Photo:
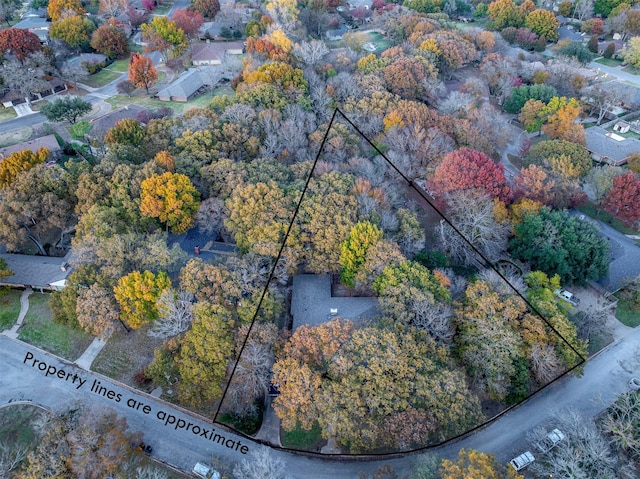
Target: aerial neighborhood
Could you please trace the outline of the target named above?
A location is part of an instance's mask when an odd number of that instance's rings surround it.
[[[0,478],[271,479],[300,478],[443,479],[640,478],[640,5],[622,0],[397,0],[7,0],[0,3]]]

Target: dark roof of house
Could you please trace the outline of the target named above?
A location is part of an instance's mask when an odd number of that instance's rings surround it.
[[[44,18],[38,17],[27,17],[18,22],[14,24],[12,28],[28,29],[40,29],[47,28],[51,27],[52,23]]]
[[[38,138],[6,147],[0,149],[0,158],[5,158],[13,153],[25,150],[30,150],[35,153],[36,152],[43,147],[48,149],[50,153],[53,153],[62,150],[56,139],[55,135],[51,134],[46,136]]]
[[[146,108],[135,105],[132,104],[120,109],[108,113],[100,117],[90,120],[90,123],[93,127],[89,134],[89,135],[94,137],[105,134],[110,129],[114,127],[117,122],[123,119],[135,119],[140,112],[148,110]]]
[[[200,88],[210,83],[209,82],[206,77],[206,76],[196,69],[191,69],[181,74],[178,78],[168,86],[158,92],[158,97],[169,97],[188,98]]]
[[[598,126],[593,126],[585,130],[586,138],[586,146],[588,150],[601,156],[610,158],[615,161],[621,161],[633,154],[640,152],[640,141],[634,138],[627,138],[622,141],[617,141],[607,136],[608,131]]]
[[[242,44],[238,42],[213,42],[211,43],[204,43],[194,44],[191,49],[191,55],[192,61],[218,60],[222,61],[227,50],[242,50],[243,48]]]
[[[353,320],[375,316],[378,302],[377,298],[365,297],[331,297],[331,278],[329,274],[322,275],[302,274],[294,277],[293,280],[291,306],[291,314],[293,318],[293,330],[303,324],[316,325],[324,323],[332,319],[331,309],[337,310],[335,316]]]
[[[71,252],[62,258],[58,257],[39,256],[16,254],[0,254],[0,256],[6,261],[8,268],[15,274],[0,279],[0,284],[5,284],[23,286],[45,287],[66,279],[72,269],[68,266],[64,267],[68,262]]]

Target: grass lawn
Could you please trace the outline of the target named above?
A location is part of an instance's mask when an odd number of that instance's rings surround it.
[[[638,231],[624,225],[620,220],[616,219],[609,213],[596,207],[590,200],[588,203],[577,208],[578,210],[592,218],[596,219],[608,224],[618,231],[624,234],[637,235]]]
[[[637,327],[640,323],[640,312],[633,311],[630,301],[626,299],[621,299],[617,296],[620,294],[616,292],[615,296],[618,297],[618,301],[615,315],[617,319],[627,326],[633,327]]]
[[[125,58],[125,59],[115,61],[107,67],[105,68],[108,70],[116,72],[126,72],[128,71],[129,63],[130,62],[129,58]]]
[[[22,291],[6,288],[2,288],[0,291],[0,331],[11,328],[11,327],[17,320],[20,309],[20,298]]]
[[[321,436],[321,430],[319,425],[316,421],[310,431],[306,431],[299,427],[289,432],[282,430],[281,433],[281,438],[282,446],[286,448],[314,451],[314,450],[318,450],[327,442]]]
[[[628,65],[622,69],[624,71],[631,74],[636,75],[640,75],[640,68],[630,65]]]
[[[206,108],[210,103],[213,97],[225,94],[233,95],[234,93],[230,87],[226,86],[215,89],[212,96],[211,92],[207,92],[194,98],[188,102],[184,103],[163,101],[152,98],[142,91],[138,91],[130,96],[122,95],[117,95],[104,100],[111,105],[113,109],[121,108],[133,104],[135,104],[149,109],[156,110],[163,107],[169,107],[177,114],[181,114],[190,109],[197,108]]]
[[[17,117],[17,115],[14,108],[10,107],[9,108],[3,107],[4,108],[0,108],[0,121],[3,121],[12,119]]]
[[[385,38],[382,34],[376,32],[372,32],[367,34],[368,40],[366,41],[375,43],[377,47],[375,52],[381,52],[387,49],[392,46],[393,46],[393,42],[390,40]]]
[[[9,146],[26,141],[31,138],[34,130],[30,127],[26,127],[4,133],[0,133],[0,147],[4,147]]]
[[[619,67],[622,62],[622,60],[615,59],[611,58],[607,59],[607,58],[602,57],[597,59],[596,58],[595,62],[608,66],[613,67]]]
[[[96,358],[92,365],[93,370],[136,388],[134,376],[148,366],[152,360],[154,349],[162,345],[162,340],[147,337],[147,326],[127,333],[122,327],[118,327],[105,346]]]
[[[105,85],[118,78],[122,74],[115,71],[111,71],[107,69],[104,69],[99,72],[95,74],[90,76],[80,83],[84,83],[92,87],[97,88],[101,87]]]
[[[30,306],[23,325],[19,331],[19,339],[69,360],[74,361],[83,353],[92,341],[93,337],[83,332],[53,322],[51,310],[49,306],[50,294],[33,293],[29,298]]]

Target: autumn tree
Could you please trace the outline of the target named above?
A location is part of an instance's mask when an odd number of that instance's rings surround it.
[[[192,40],[197,37],[198,33],[204,22],[203,16],[198,10],[188,10],[176,9],[171,19],[175,24],[177,28],[182,30],[188,38]]]
[[[131,57],[128,72],[129,81],[139,88],[145,88],[146,92],[149,93],[149,87],[156,83],[158,76],[157,70],[154,67],[151,59],[138,53],[133,53]]]
[[[142,33],[143,40],[148,43],[145,48],[145,52],[159,51],[165,60],[177,57],[186,50],[188,43],[187,37],[184,31],[178,27],[174,21],[164,16],[155,16],[150,23],[146,23],[141,26],[143,34]]]
[[[550,275],[558,274],[565,284],[582,284],[588,281],[597,279],[605,275],[608,269],[608,256],[609,246],[606,240],[601,237],[593,225],[570,216],[566,211],[553,211],[543,206],[538,213],[525,216],[522,222],[514,226],[515,236],[509,243],[509,250],[515,258],[531,262],[533,268],[543,271]]]
[[[203,17],[211,19],[215,18],[215,17],[220,10],[220,5],[219,0],[194,0],[191,5],[192,9],[200,13]]]
[[[118,283],[114,288],[115,299],[118,301],[121,311],[120,315],[121,319],[134,329],[138,329],[146,323],[154,321],[158,315],[157,302],[162,292],[170,287],[171,283],[166,272],[160,271],[155,275],[149,271],[134,271],[119,279]]]
[[[386,84],[390,91],[403,97],[409,99],[416,99],[421,97],[423,92],[422,80],[427,76],[423,63],[417,59],[409,57],[400,57],[384,69],[384,76]]]
[[[259,182],[255,184],[240,185],[234,189],[232,194],[225,204],[229,212],[228,219],[224,221],[225,226],[232,234],[239,248],[244,252],[253,251],[258,254],[275,258],[279,251],[292,218],[297,198],[285,192],[273,180],[266,183]],[[294,223],[288,238],[284,254],[295,258],[299,257],[299,248],[300,237],[299,226]]]
[[[503,466],[497,461],[493,455],[484,453],[471,449],[461,449],[458,454],[458,461],[454,462],[446,459],[442,461],[440,471],[440,477],[443,479],[524,479],[524,477],[518,473],[510,466]]]
[[[37,164],[44,163],[48,157],[49,153],[48,149],[42,147],[36,152],[29,150],[24,150],[13,153],[0,161],[0,189],[8,187],[15,179],[19,174],[30,169]]]
[[[537,9],[527,15],[525,19],[525,26],[535,33],[539,36],[544,36],[549,41],[555,41],[558,37],[558,30],[560,23],[553,12],[543,9]]]
[[[142,146],[145,136],[144,129],[140,122],[134,119],[126,118],[116,122],[114,126],[108,130],[104,137],[104,141],[108,146],[123,145],[134,147]]]
[[[193,226],[195,214],[197,213],[200,203],[199,199],[200,195],[188,177],[177,173],[166,172],[161,175],[154,175],[141,182],[140,210],[144,215],[157,218],[174,232],[180,234],[185,232]]]
[[[551,111],[556,111],[548,116],[546,124],[541,128],[552,140],[557,138],[582,145],[586,145],[586,139],[583,125],[575,122],[581,113],[581,109],[576,100],[572,98],[563,102],[564,97],[560,98],[555,97],[547,104],[547,108]]]
[[[502,164],[497,163],[484,153],[463,147],[446,155],[442,161],[436,168],[433,175],[429,180],[430,188],[440,196],[450,192],[475,188],[482,190],[492,198],[498,198],[503,201],[509,201],[512,193],[511,188],[507,183]]]
[[[179,387],[179,394],[182,399],[192,405],[200,406],[209,401],[219,398],[222,392],[221,383],[225,377],[228,361],[233,355],[234,344],[232,331],[233,323],[232,312],[220,305],[203,302],[195,305],[193,309],[193,322],[191,328],[184,336],[176,362],[181,380]]]
[[[515,179],[515,196],[520,199],[524,198],[545,205],[552,205],[555,201],[555,190],[556,184],[553,178],[545,172],[546,171],[533,163],[519,172]]]
[[[86,12],[79,0],[49,0],[47,10],[49,16],[54,23],[69,16],[78,15],[82,15]]]
[[[78,118],[90,112],[92,108],[91,104],[79,97],[66,96],[61,98],[56,98],[56,100],[50,103],[44,103],[40,108],[40,112],[47,117],[48,121],[59,122],[67,121],[73,124],[76,122]]]
[[[54,22],[49,30],[49,34],[52,39],[59,39],[65,42],[72,48],[84,48],[89,46],[91,37],[96,28],[95,24],[88,18],[82,15],[76,15],[63,18],[56,22]]]
[[[123,31],[111,25],[102,25],[91,35],[91,47],[97,51],[106,55],[112,59],[118,59],[125,58],[129,53],[129,49],[126,37]]]
[[[339,262],[342,269],[340,274],[342,283],[352,288],[356,286],[355,278],[358,270],[365,262],[368,249],[382,239],[383,231],[370,222],[358,222],[350,231],[348,237],[340,246],[340,257]]]
[[[626,173],[613,178],[613,186],[605,195],[602,201],[603,209],[630,226],[636,224],[640,219],[640,180],[637,174],[630,171]]]
[[[8,29],[0,30],[0,51],[13,55],[17,59],[22,62],[30,55],[35,52],[40,51],[41,45],[38,37],[33,33],[25,29],[9,28]]]
[[[111,291],[94,283],[87,289],[80,289],[77,302],[76,309],[78,323],[84,331],[94,336],[104,339],[108,338],[115,328],[119,319],[119,314],[117,304]]]
[[[501,30],[507,27],[515,27],[517,28],[523,26],[526,15],[526,13],[521,9],[511,0],[496,0],[488,4],[488,13],[491,23],[491,27],[497,30]]]
[[[550,165],[549,160],[553,158],[566,157],[571,158],[573,166],[578,170],[581,177],[587,174],[591,168],[592,162],[589,152],[584,146],[561,139],[541,141],[531,147],[524,158],[525,165],[533,164],[545,168],[550,169]]]

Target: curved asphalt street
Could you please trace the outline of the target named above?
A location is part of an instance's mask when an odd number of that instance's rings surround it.
[[[110,407],[126,419],[131,430],[143,432],[146,442],[153,447],[153,455],[184,470],[190,470],[197,461],[207,462],[213,454],[235,462],[248,456],[241,453],[241,446],[247,446],[249,453],[258,446],[250,440],[215,426],[215,432],[225,437],[226,446],[219,443],[220,439],[213,441],[171,424],[165,426],[169,414],[199,427],[199,432],[212,429],[212,425],[151,396],[126,387],[95,373],[81,369],[74,365],[19,341],[0,336],[0,363],[2,370],[0,381],[0,405],[17,400],[29,400],[55,410],[63,410],[75,402],[89,405],[93,408],[104,406]],[[487,427],[455,442],[432,450],[440,457],[454,458],[462,447],[493,453],[504,463],[527,447],[525,433],[538,425],[551,426],[546,424],[550,412],[572,406],[588,417],[597,416],[616,395],[625,391],[629,380],[640,372],[640,328],[631,331],[587,363],[582,377],[566,376],[557,381]],[[362,471],[370,473],[383,464],[391,464],[399,475],[409,473],[413,455],[398,458],[369,461],[309,457],[275,449],[273,454],[285,460],[288,472],[293,478],[318,479],[354,478]],[[33,360],[25,362],[28,353],[47,364],[82,377],[87,382],[78,389],[79,381],[61,379],[55,375],[45,377],[45,373],[32,365]],[[120,402],[92,392],[90,388],[94,379],[116,394],[123,395]],[[152,410],[147,414],[128,406],[127,401],[132,398],[149,406]],[[158,411],[166,412],[167,416],[158,420]]]

